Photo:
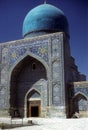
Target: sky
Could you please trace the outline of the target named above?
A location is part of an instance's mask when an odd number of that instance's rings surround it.
[[[70,33],[70,39],[71,55],[75,58],[75,62],[78,66],[78,71],[86,75],[88,80],[88,77],[88,39],[88,0],[46,0],[47,2],[47,4],[51,4],[59,8],[63,11],[67,18],[69,23]],[[22,39],[22,31],[23,21],[27,13],[33,8],[39,5],[44,3],[44,0],[0,0],[0,41],[1,45],[3,42],[11,41],[15,40]]]

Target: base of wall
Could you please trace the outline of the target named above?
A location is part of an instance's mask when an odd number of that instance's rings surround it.
[[[86,117],[84,118],[88,117],[88,111],[79,111],[79,118]]]
[[[54,106],[50,106],[48,107],[42,107],[41,109],[41,113],[40,117],[47,118],[54,118],[52,117],[56,118],[54,117],[63,118],[67,118],[66,114],[65,107],[61,106],[58,107]],[[9,110],[0,110],[0,117],[11,117],[8,111]],[[79,112],[78,115],[79,113],[79,118],[88,117],[88,111],[79,111]]]
[[[66,118],[66,112],[64,107],[62,106],[57,107],[55,106],[51,106],[44,108],[43,106],[41,113],[41,117],[46,117],[44,118],[48,117],[52,118],[52,117],[65,118]]]
[[[0,110],[0,117],[10,117],[10,115],[8,111],[9,110]]]

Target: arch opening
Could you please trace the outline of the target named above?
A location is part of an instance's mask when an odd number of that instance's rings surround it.
[[[82,117],[85,115],[86,111],[88,111],[88,101],[87,97],[83,94],[81,93],[79,93],[75,95],[72,101],[73,107],[73,114],[77,112],[78,114],[79,112],[79,116]]]
[[[27,98],[27,117],[40,117],[41,113],[41,98],[40,93],[39,93],[34,89],[28,93]]]
[[[47,79],[47,74],[46,69],[42,63],[34,58],[30,56],[27,56],[19,62],[13,70],[11,74],[10,89],[10,113],[11,117],[24,117],[25,98],[25,94],[26,95],[28,91],[32,89],[34,85],[35,84],[42,79],[48,80]],[[37,97],[39,94],[38,92],[33,90],[30,94],[28,94],[27,98],[27,102],[28,104],[28,96],[29,97],[31,97],[31,98],[29,98],[30,100],[33,97],[30,96],[34,96],[36,94]],[[38,107],[35,107],[31,110],[36,110],[36,112],[38,112]],[[37,89],[40,89],[38,85],[35,85],[36,90]],[[41,101],[39,99],[39,101],[41,105]],[[39,116],[39,114],[37,113],[36,114]],[[27,113],[29,113],[28,111],[30,110],[28,110]],[[32,68],[34,67],[34,69]],[[27,106],[28,109],[28,105]],[[34,66],[33,65],[34,63]]]

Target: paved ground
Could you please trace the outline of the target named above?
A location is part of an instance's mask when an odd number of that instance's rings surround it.
[[[46,118],[48,119],[42,118],[30,118],[28,119],[23,119],[23,121],[20,119],[14,119],[12,122],[13,123],[18,123],[18,124],[23,122],[24,124],[28,122],[28,120],[33,120],[31,121],[37,125],[24,127],[17,128],[11,129],[14,130],[88,130],[88,118],[74,119],[64,119],[52,118],[50,119]],[[0,122],[11,123],[11,120],[8,118],[9,119],[4,118],[0,118]]]

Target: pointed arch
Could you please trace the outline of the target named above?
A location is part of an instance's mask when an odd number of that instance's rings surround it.
[[[72,99],[73,100],[74,100],[79,97],[84,98],[82,99],[88,100],[88,98],[85,94],[81,92],[77,92]]]
[[[26,92],[25,99],[27,99],[28,94],[32,93],[33,91],[37,92],[41,97],[41,95],[40,91],[35,88],[31,88],[27,93]]]
[[[30,52],[29,52],[25,54],[24,55],[19,57],[10,69],[9,76],[9,82],[11,79],[11,75],[16,66],[23,60],[27,57],[29,56],[37,60],[43,64],[47,71],[47,78],[49,78],[49,74],[50,70],[48,64],[40,57]]]
[[[81,113],[82,117],[83,116],[81,112],[85,111],[84,112],[87,110],[88,104],[88,98],[85,94],[81,92],[77,92],[72,99],[72,109],[73,113],[78,112],[76,113]]]
[[[31,92],[35,91],[40,95],[41,95],[39,91],[34,88],[33,90],[33,85],[39,81],[41,80],[39,79],[44,79],[48,80],[49,78],[48,76],[50,75],[49,72],[47,63],[40,62],[40,58],[38,61],[36,58],[37,57],[33,57],[29,55],[25,55],[24,57],[20,57],[22,58],[18,61],[17,61],[16,65],[12,68],[10,76],[10,108],[16,108],[19,112],[22,117],[25,115],[25,116],[28,115],[24,113],[26,113],[25,110],[27,110],[27,106],[26,108],[27,102],[27,95]],[[32,64],[35,63],[36,63],[36,67],[33,71],[32,67]],[[12,111],[14,111],[13,109]],[[38,87],[38,84],[37,85]]]
[[[28,99],[27,98],[30,93],[30,96],[33,91],[38,93],[40,96],[41,99],[41,95],[40,91],[35,88],[32,88],[26,93],[25,98],[24,109],[25,107],[24,112],[24,116],[27,117],[27,110],[28,112],[27,107],[27,101]],[[40,98],[39,100],[41,100]]]

